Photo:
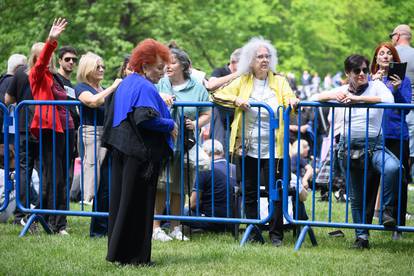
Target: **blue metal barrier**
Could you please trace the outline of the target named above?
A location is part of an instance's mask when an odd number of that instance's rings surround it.
[[[363,104],[347,105],[336,103],[302,102],[299,104],[297,125],[301,126],[301,107],[311,108],[314,115],[318,113],[318,107],[324,107],[331,108],[332,113],[331,120],[329,158],[330,164],[328,190],[328,208],[327,213],[322,213],[318,219],[316,215],[316,194],[317,154],[317,142],[313,141],[313,151],[314,158],[311,164],[313,172],[312,182],[309,186],[312,192],[311,203],[311,217],[309,221],[299,217],[298,203],[293,217],[289,213],[287,200],[290,185],[289,168],[289,152],[285,150],[284,158],[283,201],[283,210],[285,218],[292,224],[304,226],[295,245],[295,250],[299,250],[305,238],[307,232],[313,227],[327,227],[393,231],[414,232],[414,226],[401,226],[401,199],[403,180],[403,132],[399,134],[399,154],[397,163],[385,148],[384,138],[381,130],[377,133],[372,133],[373,128],[370,122],[370,110],[375,109],[392,109],[401,113],[400,130],[405,120],[405,112],[414,108],[414,104]],[[391,158],[395,164],[399,163],[398,172],[398,183],[392,183],[392,185],[398,184],[398,191],[394,191],[391,196],[398,204],[396,215],[396,226],[382,225],[382,221],[384,198],[384,187],[391,184],[384,183],[385,173],[385,163],[389,159],[385,159],[385,154]],[[352,128],[352,113],[362,109],[366,109],[365,125],[365,137],[361,141],[365,152],[373,152],[375,158],[381,162],[379,172],[375,173],[370,162],[371,155],[365,154],[363,158],[363,167],[351,168],[355,161],[351,160],[351,146],[357,141],[351,137],[351,131],[364,131],[363,129]],[[349,218],[349,209],[351,190],[351,171],[363,170],[361,176],[363,180],[362,195],[362,214],[361,223],[350,223]],[[342,162],[345,184],[346,199],[345,204],[340,210],[345,216],[343,221],[334,221],[332,217],[333,207],[338,208],[339,204],[333,204],[332,196],[333,190],[333,180],[339,173],[334,171],[334,163],[336,158]],[[341,125],[341,134],[340,145],[343,145],[343,158],[336,156],[334,145],[335,114],[346,107],[345,112],[341,115],[348,125]],[[380,201],[379,224],[372,224],[373,208],[378,189],[375,188],[375,184],[379,184],[379,176],[381,176]],[[289,108],[284,112],[285,132],[284,145],[285,149],[289,148],[289,127],[297,122],[290,122],[291,109]],[[296,170],[299,174],[301,131],[297,135],[298,144],[297,165]],[[299,203],[299,193],[300,177],[294,185],[296,191],[295,200]],[[318,116],[314,116],[313,125],[313,132],[317,137]],[[373,183],[367,182],[372,175],[377,176],[378,180]],[[359,196],[355,191],[353,197]],[[380,155],[376,153],[382,148]],[[381,118],[375,118],[371,119],[381,120]]]
[[[39,136],[35,146],[29,146],[29,139],[33,139],[30,130],[30,123],[28,115],[29,106],[58,106],[66,109],[66,118],[65,122],[61,122],[63,129],[67,129],[69,124],[69,106],[78,106],[81,114],[83,108],[79,101],[21,101],[15,109],[15,122],[16,130],[20,131],[20,135],[15,135],[16,163],[16,205],[19,210],[24,213],[31,214],[19,236],[23,236],[29,229],[33,222],[39,221],[47,233],[52,233],[42,215],[80,216],[105,217],[109,216],[107,212],[97,212],[85,211],[82,200],[81,211],[70,210],[69,197],[69,161],[69,133],[65,132],[65,144],[61,146],[65,148],[65,165],[61,166],[67,176],[63,179],[65,187],[59,187],[65,191],[66,200],[64,200],[65,208],[57,210],[57,196],[61,197],[63,195],[57,195],[57,186],[56,182],[58,181],[56,174],[56,150],[63,150],[56,146],[57,141],[56,122],[56,109],[53,107],[52,122],[53,128],[51,129],[52,143],[52,182],[51,193],[53,194],[52,205],[44,208],[44,195],[51,191],[43,191],[51,187],[45,187],[45,182],[43,170],[46,169],[44,163],[49,160],[44,160],[43,151],[43,147],[50,145],[44,144],[45,134],[48,130],[42,129],[42,119],[39,123]],[[29,193],[31,176],[27,173],[24,176],[26,179],[24,187],[21,187],[21,170],[20,157],[21,147],[20,142],[21,138],[25,138],[25,151],[26,160],[28,160],[29,151],[34,150],[38,151],[38,157],[37,153],[33,153],[39,161],[39,197],[37,206],[34,208],[30,208],[30,198]],[[24,112],[25,125],[20,128],[19,123],[19,118],[20,112]],[[22,188],[25,189],[26,197],[26,201],[22,202],[20,197]],[[39,107],[40,119],[42,116],[42,109]],[[83,146],[81,141],[81,157],[83,154]],[[26,161],[26,168],[25,172],[27,172],[29,164]],[[83,190],[83,184],[81,180],[81,190]],[[83,174],[83,167],[80,172]],[[95,145],[96,143],[96,134],[95,136]],[[96,157],[96,148],[94,153]],[[96,178],[96,170],[95,172],[95,180]]]
[[[4,149],[3,155],[4,157],[3,164],[0,164],[3,167],[4,173],[3,179],[1,179],[2,183],[2,189],[0,192],[0,199],[2,199],[0,205],[0,212],[5,211],[9,204],[10,198],[10,193],[13,188],[13,183],[10,177],[10,171],[9,164],[10,166],[9,157],[9,127],[12,123],[8,115],[9,113],[7,107],[2,103],[0,103],[0,111],[3,115],[3,122],[1,122],[3,125],[3,138],[4,146],[3,151]]]
[[[181,139],[177,149],[179,157],[180,177],[180,214],[172,214],[170,206],[171,200],[169,196],[171,169],[167,167],[166,204],[167,215],[155,215],[156,220],[176,220],[184,222],[198,222],[232,224],[249,224],[241,243],[244,244],[255,225],[263,225],[270,221],[272,216],[274,201],[278,200],[278,188],[282,183],[275,181],[275,131],[279,126],[279,116],[282,112],[280,106],[276,115],[268,105],[260,103],[251,103],[251,106],[257,109],[260,126],[262,114],[267,113],[266,117],[269,121],[269,133],[262,133],[259,126],[258,134],[260,138],[269,135],[269,174],[270,184],[267,188],[269,195],[269,214],[264,218],[259,216],[255,218],[244,218],[245,210],[245,187],[244,183],[245,165],[244,161],[246,156],[245,145],[246,118],[243,112],[242,134],[241,183],[240,193],[242,198],[241,203],[242,216],[234,215],[230,207],[232,199],[229,197],[232,193],[230,185],[231,159],[228,149],[225,153],[227,163],[226,170],[226,217],[216,216],[214,170],[214,155],[211,161],[211,187],[212,217],[206,217],[200,211],[199,184],[199,174],[201,169],[199,165],[199,147],[202,143],[199,136],[199,127],[197,122],[195,127],[196,131],[195,136],[196,153],[194,168],[192,169],[195,173],[195,189],[197,196],[195,211],[188,215],[184,214],[185,198],[186,198],[185,189],[186,183],[188,191],[192,191],[193,183],[185,182],[186,158],[184,147],[184,108],[189,107],[196,108],[196,122],[200,114],[199,109],[204,107],[213,110],[218,107],[212,103],[176,102],[173,107],[182,112],[178,120],[181,124],[179,135]],[[52,233],[43,216],[57,215],[68,216],[107,217],[108,212],[87,211],[83,203],[84,185],[84,170],[82,165],[81,174],[81,203],[80,210],[70,210],[69,197],[68,193],[70,185],[68,178],[70,165],[68,142],[64,145],[66,152],[64,169],[66,173],[66,191],[66,197],[65,208],[58,208],[56,176],[57,175],[56,160],[52,164],[53,182],[52,186],[53,200],[52,205],[47,207],[43,206],[43,192],[45,180],[43,174],[45,159],[42,155],[46,130],[41,130],[38,138],[39,158],[39,176],[40,180],[39,191],[39,204],[34,208],[30,208],[28,197],[26,197],[26,202],[22,202],[19,196],[16,197],[17,207],[23,212],[31,215],[20,235],[24,235],[34,221],[39,221],[47,232]],[[84,113],[83,107],[79,101],[22,101],[15,109],[15,115],[16,129],[19,129],[19,116],[20,112],[26,112],[26,119],[23,133],[15,136],[15,144],[16,152],[20,153],[21,137],[26,137],[26,143],[31,133],[29,129],[30,124],[27,114],[28,107],[39,106],[58,106],[66,109],[66,121],[61,123],[68,128],[68,107],[76,105],[79,109],[81,124],[79,131],[79,152],[82,164],[84,164],[85,145],[83,139],[84,135],[82,122]],[[93,127],[93,142],[94,164],[98,163],[97,156],[99,149],[97,145],[97,120],[95,112]],[[16,153],[16,193],[20,196],[21,188],[20,156]],[[54,126],[52,132],[52,157],[55,158],[56,152],[59,148],[57,134]],[[94,206],[96,210],[98,183],[97,179],[98,171],[95,165],[94,170],[95,181],[94,186]],[[225,146],[229,149],[230,125],[230,120],[227,113],[226,124],[227,128]],[[261,181],[259,173],[257,189],[257,193],[260,199],[260,185]],[[55,125],[56,119],[55,108],[53,108],[53,125]],[[214,134],[213,116],[210,120],[211,130]],[[260,151],[259,149],[258,165],[260,169]],[[259,203],[257,209],[259,215],[261,210]],[[64,139],[68,140],[68,131]],[[262,146],[259,139],[258,147]],[[42,127],[42,121],[40,121],[40,130]],[[212,148],[214,153],[214,138]],[[27,187],[30,181],[25,181]],[[39,108],[40,114],[43,109]]]
[[[243,211],[242,217],[232,217],[230,205],[230,165],[231,161],[228,149],[224,154],[227,162],[226,169],[226,217],[215,217],[215,198],[214,193],[215,187],[214,174],[214,155],[211,160],[211,188],[212,216],[206,217],[200,211],[199,184],[199,175],[200,171],[199,160],[199,148],[201,144],[199,137],[199,130],[198,121],[200,108],[207,107],[214,111],[215,105],[207,102],[202,103],[186,102],[176,102],[173,107],[179,111],[178,123],[180,123],[179,142],[177,152],[180,162],[180,215],[171,215],[171,200],[169,196],[171,183],[171,168],[167,165],[167,178],[166,189],[167,193],[166,200],[167,215],[155,215],[155,219],[160,220],[177,220],[183,222],[198,222],[213,223],[236,224],[250,224],[241,240],[241,244],[245,243],[255,225],[261,225],[266,224],[270,220],[273,210],[273,201],[278,200],[277,185],[275,181],[268,187],[270,200],[269,205],[269,215],[265,218],[243,218],[245,207],[245,192],[244,177],[245,167],[244,160],[246,156],[245,148],[246,120],[244,113],[242,120],[242,143],[241,148],[243,149],[242,156],[241,173],[242,177],[240,185],[241,198],[241,208]],[[184,200],[186,195],[184,190],[191,191],[192,183],[188,183],[188,179],[184,179],[185,174],[185,170],[192,170],[192,168],[188,168],[184,145],[184,135],[185,131],[184,124],[184,109],[187,107],[197,107],[195,118],[195,127],[196,131],[195,136],[195,144],[196,158],[194,166],[195,172],[194,190],[197,198],[194,212],[189,215],[184,215]],[[270,125],[269,142],[270,146],[269,151],[269,168],[269,179],[275,179],[274,162],[275,139],[274,135],[270,135],[278,128],[278,120],[279,116],[275,117],[273,110],[267,105],[260,103],[251,103],[251,107],[259,107],[259,114],[257,118],[261,118],[260,112],[268,112],[270,120]],[[226,135],[225,148],[229,149],[230,125],[230,121],[228,113],[226,116]],[[210,120],[210,132],[214,133],[213,114]],[[257,189],[258,195],[260,192],[260,175],[259,173]],[[211,137],[212,141],[212,150],[214,153],[214,137]],[[258,214],[260,214],[260,204],[258,204]],[[260,167],[260,151],[258,161]],[[190,197],[191,192],[186,196]],[[259,136],[261,135],[259,126]],[[258,146],[260,150],[260,140]],[[261,124],[259,119],[259,125]]]

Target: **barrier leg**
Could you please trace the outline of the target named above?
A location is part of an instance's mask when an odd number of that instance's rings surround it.
[[[240,246],[242,246],[247,242],[250,235],[252,231],[254,231],[259,242],[263,244],[264,243],[264,239],[258,226],[251,224],[246,228],[246,231],[245,231],[241,241]]]
[[[307,224],[302,230],[296,243],[295,246],[294,250],[297,251],[299,250],[305,238],[307,233],[310,228]]]
[[[40,223],[43,227],[47,234],[52,234],[52,232],[48,225],[42,216],[36,214],[32,214],[28,219],[20,234],[19,233],[19,237],[23,237],[27,232],[30,228],[30,227],[34,222],[39,221]]]

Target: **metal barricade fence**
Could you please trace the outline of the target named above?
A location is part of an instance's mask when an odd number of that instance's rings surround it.
[[[231,178],[233,178],[231,171],[233,165],[229,151],[230,143],[230,126],[231,122],[229,113],[225,113],[225,118],[223,123],[225,127],[225,135],[224,148],[227,149],[224,154],[226,162],[225,169],[225,206],[225,214],[216,215],[217,209],[215,205],[219,203],[216,199],[217,195],[215,192],[216,187],[215,174],[215,161],[213,155],[210,161],[210,167],[207,174],[211,176],[211,183],[204,183],[202,187],[208,186],[211,194],[211,210],[203,210],[200,201],[200,168],[199,151],[201,151],[201,145],[198,121],[200,114],[200,109],[205,108],[210,108],[212,115],[210,121],[210,136],[212,140],[212,146],[211,151],[214,152],[215,145],[214,136],[214,110],[219,107],[211,103],[176,102],[174,105],[175,112],[171,112],[178,114],[175,118],[179,125],[179,136],[173,159],[178,160],[178,164],[170,163],[171,165],[166,167],[166,185],[165,189],[166,195],[166,215],[156,215],[154,219],[161,220],[177,220],[185,223],[206,223],[237,224],[249,224],[240,243],[244,244],[256,225],[262,225],[267,223],[272,218],[274,201],[279,199],[276,184],[274,167],[275,135],[271,135],[278,126],[278,118],[270,107],[261,103],[251,103],[251,107],[258,108],[258,136],[269,136],[269,179],[274,179],[268,188],[269,204],[269,214],[265,217],[260,217],[261,207],[257,203],[257,217],[253,218],[245,218],[246,214],[245,161],[247,154],[245,142],[247,137],[246,114],[242,113],[241,134],[241,154],[239,167],[240,171],[239,191],[241,199],[238,207],[242,211],[236,216],[231,208]],[[194,145],[192,149],[185,149],[185,115],[188,111],[184,110],[189,107],[192,108],[196,107],[194,118],[195,124]],[[171,192],[171,186],[178,184],[173,181],[179,181],[180,205],[180,214],[172,214],[171,209],[171,204],[174,204],[169,196]],[[196,200],[193,213],[185,214],[184,210],[185,200],[191,198],[191,192],[194,192]],[[262,115],[265,111],[268,115],[269,121],[269,133],[261,133]],[[260,188],[262,181],[259,173],[255,189],[259,199],[260,197]],[[179,178],[176,177],[172,182],[171,170],[178,166],[179,168]],[[193,158],[193,167],[189,166],[190,160],[191,150],[195,151],[195,158]],[[194,182],[188,183],[190,172],[194,172]],[[260,154],[259,152],[257,166],[260,166]],[[257,147],[260,149],[260,138]],[[185,154],[187,150],[190,154]],[[187,189],[188,194],[184,193]]]
[[[15,138],[16,160],[16,203],[19,213],[30,215],[20,235],[25,235],[33,222],[39,221],[47,232],[52,232],[43,216],[61,216],[58,223],[61,227],[65,226],[65,216],[78,216],[107,217],[108,212],[88,211],[84,209],[84,200],[81,199],[80,210],[70,210],[69,193],[71,186],[69,178],[72,159],[71,154],[73,147],[74,128],[71,128],[69,110],[70,106],[78,106],[80,114],[80,120],[83,120],[82,114],[84,108],[79,101],[22,101],[15,109],[15,119],[16,133]],[[39,118],[38,137],[34,137],[30,129],[35,107],[38,108]],[[42,129],[42,112],[49,112],[52,106],[52,129]],[[32,171],[37,170],[39,181],[37,197],[34,201],[31,192],[32,188]],[[57,132],[57,120],[61,121],[56,107],[64,109],[66,115],[60,124],[64,132]],[[93,154],[96,161],[97,150],[96,146],[98,137],[96,137],[96,111],[94,117],[94,124],[95,132],[93,144],[94,148]],[[94,180],[95,202],[99,202],[96,195],[97,187],[97,170],[92,176]],[[82,160],[85,146],[82,139],[79,140],[79,151]],[[80,187],[82,196],[84,191],[83,178],[84,169],[82,165]],[[79,137],[84,137],[81,128]]]
[[[2,120],[3,129],[1,135],[3,135],[3,151],[0,155],[4,155],[0,159],[0,170],[2,170],[3,175],[1,175],[0,191],[0,212],[6,212],[9,205],[10,199],[10,194],[13,189],[13,183],[10,177],[10,170],[9,149],[10,151],[9,142],[9,125],[11,125],[9,114],[7,107],[2,103],[0,103],[0,112],[2,113],[3,121]],[[8,214],[4,214],[5,220],[7,215]],[[1,213],[0,217],[2,217]]]
[[[100,162],[99,157],[99,150],[100,130],[97,125],[97,113],[93,115],[93,123],[89,122],[89,129],[82,124],[85,113],[85,108],[79,101],[23,101],[15,108],[15,119],[16,129],[21,130],[20,134],[15,136],[16,160],[16,172],[16,199],[18,210],[31,215],[21,233],[21,237],[26,233],[33,222],[38,220],[48,233],[52,232],[44,217],[53,216],[74,216],[107,217],[109,212],[97,210],[100,200],[99,190],[102,185],[98,179],[101,173],[96,165]],[[242,127],[239,188],[240,199],[239,214],[233,213],[231,180],[233,167],[229,151],[230,131],[231,120],[228,113],[225,119],[225,152],[224,156],[226,161],[225,172],[225,214],[218,215],[215,175],[215,164],[214,155],[209,162],[210,168],[205,170],[211,177],[211,209],[206,216],[201,207],[200,196],[200,176],[201,170],[200,161],[201,141],[198,121],[201,109],[211,110],[213,115],[217,106],[212,103],[177,102],[173,105],[177,115],[175,119],[179,126],[179,136],[174,156],[176,163],[172,162],[173,167],[166,166],[166,215],[155,215],[155,220],[177,220],[183,222],[193,222],[227,224],[249,224],[240,244],[245,243],[251,231],[255,229],[255,225],[262,225],[269,222],[273,214],[274,201],[279,200],[278,187],[281,187],[281,179],[276,183],[275,172],[275,131],[279,126],[279,114],[284,114],[280,106],[276,113],[268,105],[260,103],[250,103],[256,117],[242,113]],[[80,171],[81,203],[80,208],[75,207],[72,211],[69,199],[69,193],[71,185],[69,181],[69,170],[73,161],[70,157],[70,134],[68,130],[61,134],[56,131],[56,121],[59,115],[57,109],[37,108],[42,119],[42,112],[53,112],[53,128],[49,130],[42,129],[42,121],[39,122],[39,133],[37,139],[37,144],[29,145],[30,137],[30,120],[28,112],[37,106],[58,106],[66,111],[66,117],[62,123],[63,129],[69,129],[69,107],[76,106],[79,110],[81,124],[79,128],[79,154],[82,166]],[[265,197],[269,198],[268,214],[264,216],[259,215],[263,210],[258,202],[261,196],[260,186],[263,182],[258,172],[254,192],[257,196],[257,217],[246,218],[246,193],[245,180],[246,166],[245,162],[247,154],[245,142],[247,137],[249,121],[254,117],[258,125],[257,131],[258,143],[257,170],[262,171],[261,163],[263,159],[260,154],[261,142],[264,137],[268,137],[268,171],[269,187],[266,187]],[[30,159],[28,155],[32,149],[37,149],[38,153],[39,185],[39,198],[35,207],[30,207],[28,164],[19,159],[24,155],[26,160]],[[192,169],[188,166],[190,154],[185,154],[184,142],[186,133],[184,116],[187,108],[191,108],[195,118],[195,125],[194,146],[188,151],[193,150]],[[179,214],[171,212],[171,200],[169,196],[171,188],[171,172],[174,166],[179,168],[179,184],[180,210]],[[84,201],[90,199],[84,198],[85,188],[85,178],[88,179],[93,176],[93,209],[85,208]],[[194,209],[188,215],[184,211],[185,203],[191,195],[184,192],[194,191],[196,197]],[[91,151],[93,156],[87,156],[88,161],[93,159],[92,174],[85,175],[85,154],[90,155]],[[108,192],[110,188],[111,157],[107,159],[108,164],[104,171],[108,178]],[[187,169],[187,179],[190,171],[194,176],[194,182],[185,181],[185,174]],[[210,119],[210,132],[214,134],[214,114]],[[214,152],[214,135],[212,135],[212,152]],[[89,134],[89,139],[84,140],[86,130]],[[266,131],[261,130],[262,125],[266,125]],[[27,166],[22,175],[21,170],[23,166]],[[105,202],[109,204],[109,195]],[[26,195],[22,201],[21,194]],[[23,120],[24,126],[19,125]],[[24,119],[19,121],[21,115]]]
[[[284,151],[283,208],[285,218],[292,224],[303,226],[295,246],[295,250],[299,250],[308,232],[314,240],[312,227],[322,227],[351,228],[357,230],[359,235],[367,230],[382,230],[408,232],[414,232],[414,226],[405,226],[401,219],[406,214],[401,212],[408,199],[402,202],[404,188],[406,194],[408,182],[404,180],[403,152],[403,130],[398,133],[399,139],[397,139],[399,155],[394,157],[385,146],[385,139],[383,133],[383,125],[389,123],[382,120],[382,116],[376,114],[375,109],[392,110],[401,116],[400,123],[401,131],[405,122],[405,115],[409,110],[414,109],[414,104],[364,104],[346,105],[335,103],[301,102],[298,109],[297,120],[291,121],[291,108],[286,109],[284,116],[285,127],[284,148],[288,149],[292,140],[298,140],[295,157],[289,156],[289,150]],[[301,122],[307,116],[302,116],[302,107],[310,110],[310,114],[314,115],[314,119],[308,119],[310,123],[306,130],[313,134],[307,137],[312,138],[310,151],[314,157],[311,161],[312,177],[309,186],[312,194],[310,198],[311,214],[309,220],[305,220],[298,204],[296,204],[293,216],[289,214],[287,202],[289,194],[289,187],[295,187],[294,201],[300,202],[299,191],[302,184],[299,174],[293,186],[290,182],[290,158],[296,159],[291,162],[296,165],[292,170],[296,169],[296,173],[300,174],[301,152],[306,147],[301,147],[303,132],[300,131],[300,126],[306,125]],[[330,108],[330,127],[328,139],[329,146],[327,159],[321,164],[329,164],[327,169],[322,166],[318,172],[318,144],[315,138],[321,135],[318,130],[321,119],[320,107]],[[318,173],[325,173],[328,182],[325,188],[327,192],[322,199],[326,200],[328,205],[327,211],[317,210],[316,197],[317,185],[316,181]],[[343,179],[344,204],[334,202],[332,198],[334,190],[333,184],[339,178]],[[378,188],[380,193],[379,202],[380,207],[378,224],[372,224]],[[365,114],[365,120],[356,122],[358,128],[352,127],[352,119],[357,112]],[[361,154],[359,158],[350,154],[357,142],[360,149],[369,154]],[[288,134],[291,125],[297,125],[299,129],[293,139]],[[384,211],[395,219],[395,224],[383,221]],[[377,132],[373,131],[374,120],[382,129]],[[340,133],[339,143],[335,145],[335,136],[338,129]],[[349,218],[351,203],[353,214],[353,223]],[[357,167],[354,158],[358,159],[363,162]],[[335,125],[342,120],[343,124],[335,130]],[[383,205],[388,202],[393,204],[384,209]],[[357,185],[357,181],[364,182],[362,187]],[[361,133],[365,134],[360,139],[357,135]],[[353,190],[351,179],[356,183]],[[343,219],[335,220],[339,214]],[[363,123],[366,127],[359,126]],[[356,137],[351,137],[353,132]],[[396,176],[391,179],[390,175]]]

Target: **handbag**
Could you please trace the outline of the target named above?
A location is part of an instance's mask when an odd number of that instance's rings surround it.
[[[365,147],[362,148],[350,149],[350,167],[353,168],[363,168],[365,164],[365,151],[366,153]],[[347,164],[348,156],[348,151],[346,148],[344,151],[344,159],[345,164]],[[372,153],[372,150],[368,149],[368,163],[371,159]]]

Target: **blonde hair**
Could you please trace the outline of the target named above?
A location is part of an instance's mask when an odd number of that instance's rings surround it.
[[[41,42],[37,42],[32,45],[28,62],[28,69],[30,70],[35,64],[39,55],[45,44],[46,43]]]
[[[43,42],[38,42],[34,44],[33,43],[31,50],[31,51],[28,62],[28,71],[29,71],[34,67],[41,52],[45,45],[45,43]],[[49,70],[51,73],[55,73],[56,71],[55,61],[54,54],[52,54],[49,65]]]
[[[297,140],[293,142],[293,143],[290,147],[290,155],[291,157],[299,155],[298,154],[298,140]],[[307,149],[309,149],[309,145],[307,141],[303,139],[301,139],[300,142],[300,153],[304,152]]]
[[[92,72],[96,70],[98,62],[98,61],[102,61],[103,63],[103,59],[99,56],[91,52],[87,52],[87,53],[81,56],[78,67],[77,74],[77,81],[80,82],[86,83],[90,83],[90,76]]]

